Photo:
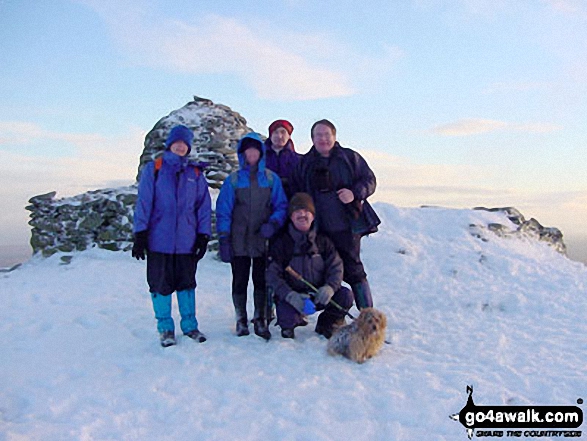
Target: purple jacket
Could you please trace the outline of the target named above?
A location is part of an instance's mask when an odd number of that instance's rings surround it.
[[[277,174],[281,179],[287,198],[290,199],[292,195],[290,181],[293,173],[299,162],[300,155],[295,152],[293,143],[290,139],[283,149],[277,154],[271,147],[271,141],[269,138],[265,141],[266,161],[266,167]]]
[[[142,171],[138,191],[138,198],[134,215],[134,232],[148,230],[148,247],[150,251],[169,254],[191,254],[197,233],[211,235],[211,200],[207,182],[199,164],[189,161],[187,157],[182,157],[166,150],[163,155],[163,162],[156,178],[154,162],[147,164]]]

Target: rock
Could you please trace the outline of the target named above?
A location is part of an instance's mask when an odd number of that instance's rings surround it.
[[[518,225],[522,225],[525,221],[524,217],[520,211],[513,207],[490,208],[480,207],[475,207],[474,210],[483,210],[491,212],[502,212],[506,214],[509,220]]]
[[[491,212],[503,212],[513,224],[518,226],[514,229],[504,225],[495,223],[491,223],[486,226],[470,225],[470,231],[472,235],[486,241],[488,237],[480,232],[485,228],[488,230],[501,237],[523,237],[546,242],[558,252],[565,255],[567,250],[563,238],[563,234],[559,229],[551,227],[544,227],[535,219],[526,220],[520,211],[513,207],[493,208],[476,207],[475,210],[483,210]]]
[[[40,204],[46,201],[50,200],[54,198],[56,194],[56,190],[48,193],[32,197],[28,202],[32,204]]]

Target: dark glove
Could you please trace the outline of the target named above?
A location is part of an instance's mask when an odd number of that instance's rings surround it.
[[[328,285],[324,285],[319,288],[315,295],[314,302],[315,300],[316,305],[326,306],[330,301],[334,294],[334,291],[332,287]]]
[[[273,222],[268,222],[261,225],[260,230],[260,235],[265,239],[270,239],[276,232],[278,228],[277,224]]]
[[[146,230],[134,233],[134,242],[131,255],[138,260],[145,260],[148,242],[148,231]]]
[[[232,259],[232,248],[229,236],[219,236],[219,254],[222,262],[230,263]]]
[[[197,234],[195,242],[193,249],[193,255],[197,261],[201,260],[205,254],[207,250],[207,246],[210,239],[208,235],[204,234]]]

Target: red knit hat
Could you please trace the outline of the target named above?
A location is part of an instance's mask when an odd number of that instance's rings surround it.
[[[277,128],[281,127],[285,128],[287,132],[291,135],[293,131],[293,126],[289,121],[282,119],[281,119],[274,121],[269,127],[269,136],[270,138],[272,134]]]

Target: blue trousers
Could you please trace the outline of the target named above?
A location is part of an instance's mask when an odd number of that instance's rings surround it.
[[[182,332],[185,334],[198,329],[198,323],[196,318],[195,293],[195,289],[188,289],[176,292],[179,310],[181,318],[180,325]],[[162,295],[158,293],[151,293],[151,297],[155,314],[157,321],[157,328],[160,333],[169,331],[174,332],[175,328],[173,319],[171,315],[172,307],[172,295]]]

